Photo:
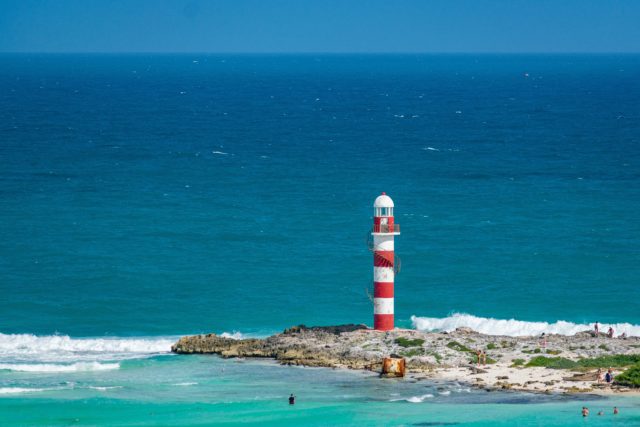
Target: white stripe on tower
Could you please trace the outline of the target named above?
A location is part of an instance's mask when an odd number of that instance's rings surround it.
[[[394,298],[374,298],[374,315],[385,315],[394,314]]]

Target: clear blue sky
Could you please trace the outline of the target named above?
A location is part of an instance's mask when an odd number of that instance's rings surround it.
[[[0,51],[37,52],[640,52],[640,0],[341,0],[10,0],[0,0]]]

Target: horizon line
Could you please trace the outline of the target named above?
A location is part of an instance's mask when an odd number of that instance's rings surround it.
[[[149,54],[172,55],[397,55],[640,55],[640,51],[595,51],[591,52],[587,51],[527,51],[523,52],[505,51],[402,51],[398,52],[382,51],[371,52],[353,51],[348,52],[330,51],[319,51],[315,52],[303,51],[263,51],[187,51],[72,51],[0,51],[0,55],[5,54],[58,54],[62,55],[67,54],[96,54],[149,55]]]

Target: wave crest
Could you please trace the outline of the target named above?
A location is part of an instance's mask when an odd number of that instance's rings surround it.
[[[39,372],[43,373],[50,372],[71,372],[94,371],[115,370],[120,368],[120,364],[116,363],[81,362],[77,363],[69,364],[0,364],[0,370],[7,370],[19,372]]]
[[[0,395],[3,394],[18,394],[23,393],[40,392],[48,390],[52,390],[53,389],[35,388],[34,388],[12,387],[0,387]]]
[[[456,313],[444,318],[436,318],[412,316],[411,320],[414,328],[423,331],[452,331],[459,327],[467,327],[484,334],[491,335],[518,336],[535,336],[544,333],[548,334],[571,335],[593,329],[593,324],[579,324],[560,320],[554,323],[542,322],[531,322],[512,319],[507,320],[503,319],[485,318],[462,313]],[[640,325],[635,325],[628,323],[603,324],[600,324],[600,330],[606,332],[610,326],[614,329],[616,336],[624,332],[629,336],[640,336]]]
[[[236,331],[231,332],[233,333],[225,332],[221,333],[220,336],[220,337],[233,339],[235,340],[239,340],[247,338],[242,334],[243,333]]]
[[[0,334],[0,362],[38,362],[42,363],[71,362],[91,362],[120,360],[147,357],[157,354],[168,353],[174,340],[169,338],[74,338],[64,335],[38,336],[30,334]]]

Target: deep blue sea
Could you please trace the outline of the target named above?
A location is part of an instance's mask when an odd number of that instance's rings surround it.
[[[573,333],[596,321],[640,336],[640,55],[579,55],[20,55],[0,55],[0,416],[12,413],[14,425],[66,425],[77,418],[80,425],[156,424],[149,414],[185,414],[168,425],[219,422],[337,424],[424,424],[423,411],[432,411],[436,420],[475,424],[494,423],[503,401],[484,401],[482,395],[413,405],[401,397],[425,394],[413,385],[375,386],[355,373],[341,399],[344,377],[326,378],[312,370],[295,370],[247,362],[237,369],[236,362],[164,355],[176,335],[207,332],[264,336],[295,324],[372,323],[372,305],[366,294],[372,287],[372,257],[366,245],[374,198],[384,190],[394,199],[396,220],[403,229],[395,244],[403,266],[396,280],[396,325],[426,329],[451,329],[462,324],[489,333]],[[560,401],[518,406],[532,398],[522,397],[501,420],[567,426],[580,402]],[[280,408],[280,397],[300,383],[315,384],[308,410],[336,417],[326,423]],[[208,374],[226,364],[229,379],[209,378]],[[115,421],[108,416],[112,407],[130,414]],[[409,407],[406,420],[383,418]],[[625,413],[640,415],[637,399]],[[379,410],[375,423],[364,408]],[[558,406],[571,415],[556,419]],[[162,373],[180,376],[162,382]]]

